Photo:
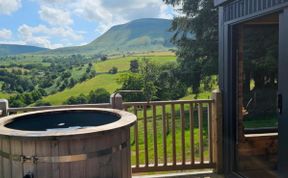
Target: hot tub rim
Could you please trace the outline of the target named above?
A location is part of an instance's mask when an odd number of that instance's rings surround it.
[[[99,108],[68,108],[64,109],[52,109],[37,111],[27,112],[19,114],[12,115],[0,118],[0,136],[19,137],[32,137],[36,138],[47,137],[56,137],[54,138],[60,137],[75,136],[91,134],[101,134],[105,132],[109,132],[109,131],[126,127],[130,127],[134,125],[137,119],[135,115],[126,111],[119,110],[115,109]],[[20,117],[30,115],[41,114],[49,112],[64,112],[67,111],[93,111],[104,112],[117,115],[121,118],[116,121],[99,126],[84,127],[80,129],[70,130],[69,131],[64,129],[59,130],[41,131],[32,131],[12,129],[5,126],[7,124]]]

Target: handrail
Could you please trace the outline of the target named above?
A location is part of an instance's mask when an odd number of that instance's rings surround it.
[[[172,171],[190,169],[194,169],[215,168],[216,166],[214,146],[216,139],[214,133],[218,131],[213,130],[213,116],[212,111],[215,104],[215,99],[183,100],[159,101],[135,102],[122,102],[121,96],[116,98],[111,94],[111,103],[70,105],[48,106],[30,107],[12,108],[6,107],[7,113],[12,114],[23,112],[57,109],[90,108],[113,108],[116,103],[120,101],[121,109],[134,113],[138,118],[136,125],[131,130],[131,150],[132,172],[167,171]]]
[[[162,101],[140,102],[127,102],[123,104],[124,109],[137,115],[138,119],[136,124],[132,130],[131,136],[132,142],[131,148],[132,156],[132,170],[134,173],[139,172],[162,171],[172,171],[189,169],[210,168],[216,168],[216,163],[214,159],[214,144],[216,140],[212,126],[214,121],[212,112],[212,108],[214,103],[214,99],[201,99],[199,100],[182,100]]]
[[[214,100],[212,99],[199,99],[195,100],[178,100],[162,101],[158,101],[142,102],[124,102],[123,105],[125,106],[142,105],[155,105],[172,104],[181,104],[198,103],[213,103]]]

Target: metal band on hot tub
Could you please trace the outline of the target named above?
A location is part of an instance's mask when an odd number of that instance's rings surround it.
[[[18,155],[14,155],[1,151],[0,152],[0,156],[14,161],[19,161],[23,163],[27,163],[25,162],[32,163],[58,163],[73,162],[82,161],[96,157],[102,156],[114,153],[121,150],[126,148],[128,144],[126,141],[118,146],[114,146],[110,148],[108,148],[94,152],[84,154],[70,155],[60,156],[42,157],[34,156]]]

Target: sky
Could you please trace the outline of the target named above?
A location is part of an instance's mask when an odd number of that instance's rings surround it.
[[[54,49],[55,48],[70,46],[83,45],[92,41],[102,34],[114,25],[126,23],[132,20],[143,18],[161,18],[172,19],[175,14],[176,14],[172,7],[167,5],[161,0],[0,0],[0,44],[18,44],[38,46]]]

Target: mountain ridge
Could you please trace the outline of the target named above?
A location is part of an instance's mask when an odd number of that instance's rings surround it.
[[[101,54],[121,54],[142,52],[153,51],[167,51],[175,48],[173,44],[170,41],[173,35],[169,30],[172,21],[168,19],[152,18],[146,18],[142,19],[137,19],[130,22],[124,24],[116,25],[112,27],[100,36],[88,44],[81,46],[67,47],[50,50],[40,54],[57,55],[86,54],[90,54],[91,55],[96,54],[100,55]]]
[[[24,54],[30,53],[34,53],[41,52],[49,50],[48,48],[39,47],[30,45],[11,44],[0,44],[0,56],[8,56]]]

